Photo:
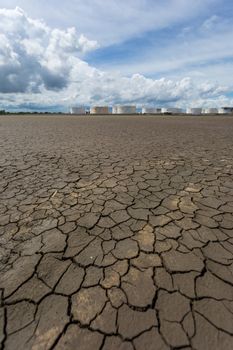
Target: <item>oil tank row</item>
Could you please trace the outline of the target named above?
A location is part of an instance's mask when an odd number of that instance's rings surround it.
[[[108,106],[95,106],[90,108],[90,112],[86,111],[85,107],[73,107],[69,110],[71,114],[81,115],[89,113],[92,114],[99,114],[103,115],[108,114],[123,114],[121,115],[130,114],[137,114],[137,109],[135,105],[116,105],[112,107],[112,112]],[[141,114],[178,114],[183,113],[182,109],[176,108],[159,108],[147,107],[143,107],[142,110]]]
[[[141,112],[137,112],[136,106],[132,105],[116,105],[111,108],[107,106],[96,106],[92,107],[88,110],[82,106],[75,107],[71,107],[70,112],[72,114],[79,115],[92,114],[97,115],[120,114],[124,115],[137,114],[137,113],[142,114],[160,114],[169,115],[180,114],[199,115],[204,114],[208,115],[219,114],[233,114],[233,107],[210,108],[187,108],[185,112],[183,109],[177,108],[168,107],[166,108],[144,107],[141,110]]]
[[[207,114],[205,115],[222,114],[232,114],[233,112],[233,107],[222,107],[220,108],[189,108],[186,110],[186,114],[196,115]]]
[[[89,111],[84,107],[71,107],[70,112],[72,114],[80,115],[89,114],[99,115],[116,114],[137,114],[136,106],[132,105],[117,105],[112,107],[112,111],[109,106],[97,106],[91,107]]]
[[[233,107],[224,107],[217,109],[219,108],[187,108],[185,112],[183,109],[177,108],[170,108],[172,107],[164,108],[151,108],[145,107],[143,108],[142,109],[142,114],[188,114],[192,115],[211,114],[209,115],[218,114],[233,114]]]
[[[78,115],[93,114],[98,114],[105,115],[110,114],[110,110],[108,106],[99,106],[91,107],[89,111],[84,107],[82,106],[78,107],[71,107],[70,110],[70,114]]]

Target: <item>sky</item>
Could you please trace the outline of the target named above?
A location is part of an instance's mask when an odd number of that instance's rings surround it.
[[[70,106],[81,105],[89,106],[96,105],[135,104],[139,107],[144,106],[153,106],[160,107],[171,106],[183,108],[190,107],[208,107],[233,106],[233,0],[71,0],[67,1],[55,0],[0,0],[0,109],[15,110],[68,111]]]

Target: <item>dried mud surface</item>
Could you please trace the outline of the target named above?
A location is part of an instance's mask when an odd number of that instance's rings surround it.
[[[20,116],[0,117],[0,347],[7,350],[48,349],[111,350],[164,350],[169,349],[232,350],[233,343],[233,117],[155,117],[133,116],[126,117]]]

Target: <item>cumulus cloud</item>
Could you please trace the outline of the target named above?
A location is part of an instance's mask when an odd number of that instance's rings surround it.
[[[124,41],[141,34],[141,33],[170,27],[179,23],[185,21],[186,23],[196,17],[200,17],[206,12],[208,13],[210,8],[217,3],[222,4],[221,0],[197,0],[193,1],[181,0],[109,0],[68,0],[70,1],[46,0],[33,1],[27,0],[1,0],[0,2],[2,7],[9,7],[20,6],[35,17],[42,17],[49,23],[57,24],[61,27],[65,28],[71,23],[75,24],[78,23],[78,28],[82,33],[86,33],[88,37],[97,39],[100,44],[106,46]]]
[[[13,10],[0,9],[0,108],[14,109],[16,105],[19,109],[68,109],[69,105],[77,104],[92,105],[124,103],[134,103],[140,106],[144,104],[161,106],[172,105],[181,107],[192,106],[232,104],[232,100],[226,98],[224,94],[228,91],[227,87],[218,84],[205,81],[201,83],[190,78],[170,79],[151,79],[139,74],[133,74],[129,76],[123,76],[122,74],[105,72],[89,65],[84,59],[85,52],[93,50],[97,47],[97,43],[87,39],[83,34],[77,34],[75,27],[64,30],[51,28],[42,21],[30,18],[23,10],[17,8]]]
[[[159,106],[175,106],[183,108],[190,106],[216,106],[229,105],[233,104],[232,100],[226,98],[224,95],[226,88],[210,83],[196,84],[191,78],[186,78],[176,81],[163,78],[157,80],[145,78],[143,75],[135,74],[130,77],[124,77],[116,74],[111,76],[107,73],[98,70],[89,66],[84,62],[80,62],[79,66],[75,67],[74,75],[77,74],[77,79],[73,81],[64,89],[59,92],[43,89],[40,94],[18,94],[13,100],[11,94],[5,94],[4,99],[5,106],[12,110],[16,104],[19,109],[42,110],[46,107],[53,111],[55,107],[59,110],[68,110],[69,106],[81,104],[86,105],[101,105],[105,104],[109,105],[134,103],[139,107],[144,105]]]
[[[0,9],[0,92],[4,93],[19,92],[39,92],[43,85],[49,90],[59,90],[67,86],[75,59],[79,60],[78,56],[97,47],[97,42],[88,40],[84,35],[78,35],[75,28],[69,28],[66,30],[53,29],[47,26],[43,21],[31,19],[22,9],[18,8],[12,10]]]
[[[185,107],[192,101],[212,99],[221,95],[227,91],[226,87],[219,86],[218,84],[209,83],[195,84],[191,78],[184,78],[177,81],[163,78],[155,80],[147,78],[139,74],[135,74],[130,77],[123,77],[119,75],[114,75],[110,77],[105,73],[100,74],[96,74],[94,79],[85,79],[84,81],[79,83],[79,92],[73,95],[72,99],[75,101],[88,102],[88,104],[101,104],[106,103],[110,104],[119,103],[134,103],[140,106],[144,104],[161,106],[168,105],[177,105]]]

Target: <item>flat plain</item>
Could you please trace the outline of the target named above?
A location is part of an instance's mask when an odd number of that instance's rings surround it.
[[[93,116],[82,117],[68,116],[5,116],[0,118],[0,341],[2,349],[12,350],[43,349],[114,350],[163,350],[170,349],[231,350],[233,346],[233,117],[216,116],[211,117]]]

